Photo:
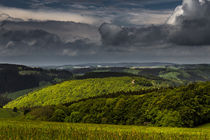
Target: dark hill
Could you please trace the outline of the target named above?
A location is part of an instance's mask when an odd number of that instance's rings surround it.
[[[64,70],[46,70],[39,68],[37,68],[29,67],[21,65],[5,64],[0,64],[0,94],[9,92],[13,92],[25,89],[33,88],[38,87],[42,84],[47,83],[51,83],[51,84],[68,79],[69,79],[72,77],[72,73]]]

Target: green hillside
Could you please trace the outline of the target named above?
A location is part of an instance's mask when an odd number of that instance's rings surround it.
[[[2,96],[10,99],[13,100],[19,97],[29,93],[35,91],[39,90],[43,88],[51,85],[50,82],[49,84],[41,85],[38,87],[29,89],[21,90],[14,92],[3,94]]]
[[[9,108],[18,107],[18,108],[25,107],[42,106],[51,105],[55,105],[63,103],[66,103],[78,100],[84,98],[85,98],[106,94],[113,93],[121,91],[137,91],[141,89],[149,89],[169,86],[167,82],[160,80],[149,80],[145,78],[141,77],[112,77],[108,78],[97,78],[93,79],[75,80],[67,81],[60,84],[55,85],[47,87],[37,91],[32,92],[26,95],[20,97],[6,105],[5,108]]]
[[[61,121],[72,122],[95,123],[116,124],[139,125],[160,126],[183,127],[193,127],[208,123],[210,123],[210,82],[202,82],[176,88],[172,88],[156,90],[152,92],[143,94],[136,92],[121,92],[121,95],[117,96],[107,96],[91,99],[84,100],[82,101],[64,106],[49,106],[37,108],[32,109],[29,114],[29,117],[33,119],[38,119],[52,121]]]
[[[9,119],[17,117],[21,115],[21,112],[17,111],[18,112],[15,112],[11,109],[4,109],[0,108],[0,119],[4,118],[5,119]]]

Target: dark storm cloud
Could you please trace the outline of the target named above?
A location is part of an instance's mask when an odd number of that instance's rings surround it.
[[[169,19],[167,22],[175,27],[170,34],[171,36],[170,40],[174,43],[181,45],[187,45],[191,46],[200,45],[210,45],[210,2],[206,0],[184,0],[182,6],[177,7],[175,11]]]
[[[127,7],[132,8],[139,7],[143,7],[145,6],[149,8],[157,8],[157,5],[160,4],[165,4],[165,7],[163,8],[170,7],[171,3],[180,3],[180,1],[178,0],[128,0],[130,1],[126,0],[26,0],[28,1],[22,0],[1,0],[0,4],[5,5],[3,6],[22,8],[37,8],[44,7],[59,8],[63,9],[71,7],[72,8],[82,8],[86,7],[90,8],[94,6],[97,7],[109,6],[122,7]]]
[[[153,0],[131,1],[118,0],[117,2],[109,1],[83,1],[85,0],[74,1],[62,0],[58,2],[58,0],[32,0],[25,3],[29,4],[28,9],[21,9],[4,7],[3,13],[0,17],[0,51],[0,60],[4,60],[18,59],[22,62],[35,60],[40,61],[43,59],[47,58],[47,62],[52,61],[60,62],[77,61],[120,61],[137,61],[141,60],[154,61],[171,61],[176,62],[183,59],[187,62],[200,62],[207,61],[210,56],[210,51],[209,47],[210,43],[210,19],[209,12],[210,7],[209,1],[203,0],[184,0],[183,4],[177,8],[173,13],[168,10],[164,10],[157,8],[162,10],[154,10],[157,5],[161,3],[168,3],[173,2],[170,0]],[[70,9],[66,11],[55,10],[62,6],[66,2],[73,3],[66,6]],[[38,7],[41,7],[41,10],[33,10]],[[58,3],[59,3],[55,9],[51,9]],[[148,5],[152,6],[149,8],[143,8]],[[199,61],[194,59],[199,57]]]
[[[185,0],[182,5],[180,9],[175,11],[168,21],[168,24],[160,25],[155,25],[138,28],[127,28],[114,25],[110,24],[102,24],[99,30],[102,38],[102,42],[106,45],[117,46],[131,46],[146,47],[144,46],[152,47],[155,45],[165,43],[171,43],[177,45],[193,46],[206,45],[210,45],[210,2],[205,0],[199,2],[199,0]]]
[[[70,41],[74,41],[80,39],[88,39],[93,42],[99,42],[100,40],[100,36],[98,32],[98,27],[94,26],[88,24],[71,22],[55,21],[34,21],[30,20],[32,21],[21,21],[17,22],[11,21],[3,21],[2,24],[2,28],[9,30],[41,30],[54,34],[58,35],[61,39],[67,42]]]
[[[169,41],[178,45],[196,46],[205,45],[210,45],[210,21],[206,19],[201,19],[203,20],[189,20],[191,21],[185,20],[179,25],[172,30],[170,35],[170,39]]]
[[[87,39],[82,40],[78,40],[71,42],[64,42],[64,41],[60,39],[60,37],[54,34],[41,30],[8,30],[2,29],[0,32],[0,55],[3,56],[38,56],[69,56],[74,56],[94,53],[94,48],[94,44],[88,43],[90,41]]]
[[[153,26],[155,25],[151,26],[138,28],[129,28],[121,27],[114,25],[106,23],[105,23],[100,26],[99,31],[101,35],[102,41],[105,45],[120,46],[137,46],[144,47],[145,45],[147,46],[156,43],[163,43],[167,40],[167,36],[169,31],[169,27],[167,25]]]
[[[41,30],[32,30],[28,31],[20,30],[13,31],[15,30],[6,30],[2,29],[0,33],[0,42],[1,56],[4,55],[8,56],[13,55],[11,56],[26,55],[35,55],[44,53],[45,54],[49,54],[53,51],[57,52],[55,51],[57,50],[56,46],[60,46],[63,45],[61,41],[58,36],[57,36]]]

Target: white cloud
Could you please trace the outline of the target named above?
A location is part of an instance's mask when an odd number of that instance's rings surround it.
[[[153,10],[144,10],[137,12],[138,11],[134,12],[130,12],[127,17],[128,21],[132,24],[137,25],[154,24],[164,24],[165,22],[172,13],[172,11],[170,10],[161,11]]]
[[[24,9],[12,8],[4,7],[0,6],[0,13],[5,13],[3,14],[8,15],[14,18],[18,18],[22,19],[26,21],[33,20],[45,21],[47,20],[64,21],[69,21],[85,23],[90,24],[94,24],[98,22],[95,18],[87,16],[83,16],[83,15],[71,12],[65,11],[55,11],[51,9],[52,10],[28,10]]]
[[[181,6],[178,6],[174,12],[169,19],[167,23],[173,25],[179,24],[183,21],[186,20],[209,19],[210,19],[209,12],[210,14],[210,4],[209,0],[183,0],[183,2]]]
[[[77,5],[77,9],[57,10],[48,8],[33,10],[35,9],[23,9],[0,6],[0,14],[2,14],[0,17],[0,21],[7,19],[9,15],[10,19],[22,19],[26,21],[33,20],[44,21],[48,20],[59,21],[70,21],[80,23],[84,23],[96,25],[98,26],[105,22],[114,23],[120,25],[133,25],[154,24],[163,24],[164,21],[171,15],[172,11],[168,10],[159,10],[161,11],[155,10],[146,10],[139,8],[130,9],[128,8],[124,8],[102,7],[96,7],[93,9],[88,9],[88,6],[86,9],[84,5]]]

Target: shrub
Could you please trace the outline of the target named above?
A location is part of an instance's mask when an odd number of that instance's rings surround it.
[[[42,121],[49,120],[53,115],[54,111],[54,107],[50,106],[44,106],[46,107],[41,107],[32,109],[31,113],[30,111],[30,115],[32,115],[35,119],[44,120]]]
[[[80,122],[82,118],[80,112],[72,112],[70,116],[66,118],[67,123],[68,122],[71,122],[75,123]]]
[[[158,115],[155,119],[157,120],[156,124],[159,126],[165,126],[176,127],[180,127],[182,126],[182,122],[181,117],[179,113],[180,112],[175,111],[171,111],[165,110],[164,111],[160,111],[159,110]]]
[[[13,112],[17,112],[17,107],[14,107],[13,110]]]
[[[28,114],[31,110],[30,108],[26,108],[22,109],[24,110],[24,115]]]
[[[50,121],[52,121],[63,122],[66,116],[66,115],[64,111],[60,109],[57,109],[54,113],[52,117],[51,116]]]

